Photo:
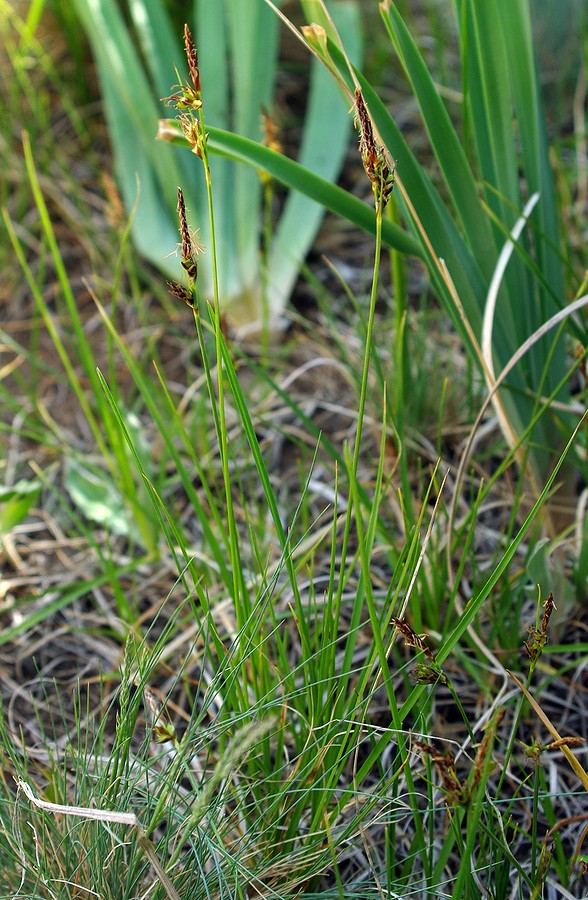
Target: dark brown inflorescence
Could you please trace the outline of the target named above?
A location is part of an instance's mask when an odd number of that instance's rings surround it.
[[[372,123],[361,91],[358,87],[355,92],[355,104],[356,112],[355,123],[359,133],[359,149],[365,171],[371,183],[377,206],[381,205],[382,209],[386,206],[394,186],[395,180],[394,165],[390,163],[384,147],[376,142]]]

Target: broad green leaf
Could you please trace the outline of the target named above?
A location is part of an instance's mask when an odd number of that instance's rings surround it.
[[[301,165],[330,182],[335,182],[347,151],[351,117],[344,115],[348,102],[327,69],[317,60],[313,60],[311,72],[311,85],[304,125],[303,138],[298,160]],[[312,244],[324,215],[324,207],[310,196],[297,191],[290,193],[278,224],[272,246],[269,268],[269,305],[275,316],[283,309],[294,286],[300,267]],[[358,8],[352,3],[339,3],[333,6],[332,14],[338,31],[350,59],[356,61],[362,57],[361,26]]]
[[[105,472],[92,469],[72,459],[68,461],[65,474],[65,486],[74,504],[87,519],[101,525],[115,534],[122,535],[132,535],[135,541],[138,537],[137,532],[131,521],[120,492]]]
[[[132,229],[133,239],[140,253],[164,270],[169,277],[177,277],[180,272],[179,261],[165,258],[177,243],[177,224],[174,212],[175,196],[166,197],[163,185],[183,182],[181,156],[153,146],[153,136],[164,109],[146,75],[115,0],[74,0],[74,5],[89,38],[97,65],[105,101],[105,111],[114,153],[117,176],[127,211],[135,210]],[[172,65],[169,80],[174,78]]]
[[[368,233],[375,233],[375,216],[373,208],[344,190],[309,171],[298,163],[262,145],[220,129],[210,128],[209,132],[209,150],[234,160],[262,169],[284,185],[308,196],[326,208],[342,216]],[[382,230],[384,241],[405,254],[422,257],[423,251],[419,242],[412,235],[385,219]],[[176,123],[165,123],[160,129],[160,137],[179,146],[186,146],[185,139]]]
[[[41,490],[41,483],[37,480],[20,480],[12,486],[0,486],[0,541],[3,534],[8,534],[25,519],[29,511],[37,501]]]
[[[412,90],[419,104],[423,124],[428,133],[433,151],[438,161],[442,176],[453,200],[455,214],[463,235],[486,276],[491,274],[496,251],[489,224],[481,209],[478,187],[459,138],[455,131],[444,104],[423,59],[421,54],[396,8],[392,6],[382,11],[382,16],[391,40],[410,81]],[[394,152],[394,146],[389,151]]]
[[[525,178],[525,190],[546,191],[545,211],[540,202],[508,265],[500,291],[493,332],[493,352],[499,368],[504,366],[522,343],[562,305],[562,265],[559,257],[557,221],[538,83],[535,74],[526,0],[513,2],[460,0],[456,8],[463,25],[464,82],[466,108],[472,111],[474,147],[481,150],[473,163],[467,158],[419,52],[393,3],[381,3],[382,16],[418,102],[451,204],[447,205],[412,153],[383,102],[359,72],[355,72],[377,128],[393,158],[409,202],[398,202],[416,238],[422,241],[422,251],[440,299],[467,345],[471,346],[461,310],[478,341],[492,273],[502,247],[522,208],[521,167]],[[546,337],[511,373],[501,393],[512,426],[521,435],[532,418],[536,395],[551,393],[564,381],[565,357],[562,345]],[[560,437],[556,422],[542,416],[533,433],[531,459],[536,472],[549,470],[551,454],[558,448]],[[333,43],[328,49],[350,89],[354,86],[345,60]],[[459,298],[459,308],[439,272],[439,258],[445,262]],[[513,65],[519,42],[521,55]],[[526,148],[518,138],[524,133]]]
[[[519,243],[522,252],[514,255],[506,271],[497,309],[497,331],[494,346],[494,358],[502,365],[531,334],[563,305],[563,274],[554,184],[535,63],[528,1],[488,0],[483,4],[460,0],[467,35],[465,58],[468,73],[469,95],[465,98],[471,111],[474,137],[488,206],[498,221],[509,226],[526,199],[534,192],[539,193],[539,202]],[[533,400],[522,396],[523,391],[548,394],[565,379],[566,361],[563,339],[549,336],[537,344],[508,382],[520,395],[509,399],[510,414],[518,431],[522,431],[533,412]],[[556,451],[560,437],[545,416],[537,428],[533,439],[537,447],[532,453],[536,460],[543,459],[538,468],[548,469],[550,455]],[[566,399],[564,390],[558,399]]]

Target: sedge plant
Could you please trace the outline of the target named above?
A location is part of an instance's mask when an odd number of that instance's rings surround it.
[[[381,98],[361,73],[353,68],[332,24],[310,27],[298,37],[319,57],[350,96],[360,86],[377,131],[399,170],[398,207],[409,233],[387,220],[382,230],[383,239],[396,250],[423,258],[440,301],[462,338],[468,353],[490,388],[517,350],[578,293],[581,281],[568,283],[567,251],[561,240],[560,221],[536,67],[528,0],[496,0],[482,5],[466,0],[454,5],[461,54],[462,134],[454,126],[441,95],[395,3],[380,3],[383,24],[418,104],[438,168],[439,188],[416,158]],[[533,342],[493,399],[506,440],[527,473],[532,494],[536,497],[577,420],[578,404],[571,403],[567,352],[585,344],[585,325],[571,312],[559,330]],[[238,135],[210,129],[210,149],[262,168],[285,184],[320,199],[325,205],[373,232],[374,220],[349,197],[345,198],[274,151]],[[551,524],[556,530],[572,522],[576,471],[570,459],[563,468],[559,505],[551,508]],[[177,129],[166,123],[162,136],[183,143]],[[504,247],[513,247],[506,266],[499,263]],[[322,19],[329,21],[327,5],[318,3]],[[518,449],[523,433],[527,444],[523,455]],[[522,215],[524,228],[512,229]],[[513,130],[513,108],[518,129]]]
[[[57,690],[54,667],[42,671],[43,699],[35,717],[26,684],[18,686],[18,700],[1,716],[0,857],[6,895],[77,897],[89,889],[111,900],[145,895],[198,900],[212,896],[318,897],[449,896],[540,896],[548,877],[569,893],[581,890],[556,828],[558,802],[537,768],[528,780],[518,757],[518,745],[499,730],[512,700],[501,687],[503,668],[490,669],[468,635],[515,558],[560,472],[561,459],[495,565],[476,576],[464,614],[419,625],[420,575],[428,556],[439,566],[433,543],[435,522],[426,523],[435,490],[438,516],[444,491],[434,477],[404,541],[382,540],[390,495],[397,492],[386,466],[388,411],[384,402],[374,469],[363,479],[369,377],[374,363],[376,289],[370,293],[357,401],[358,419],[352,442],[338,453],[329,505],[311,514],[312,475],[320,444],[297,496],[286,508],[259,438],[261,418],[241,376],[241,360],[224,338],[220,293],[200,293],[200,260],[184,195],[173,192],[180,219],[182,280],[174,279],[170,289],[194,324],[203,377],[185,403],[158,364],[154,378],[134,353],[105,300],[108,288],[98,285],[94,297],[113,353],[129,371],[142,428],[129,416],[128,389],[116,380],[117,366],[103,373],[81,322],[55,316],[31,270],[24,268],[48,334],[57,346],[63,381],[79,396],[102,471],[128,496],[128,511],[140,504],[148,553],[128,562],[140,540],[112,529],[102,547],[109,579],[80,579],[74,591],[22,601],[12,637],[24,637],[27,624],[52,624],[70,605],[76,645],[87,636],[106,669],[101,672],[80,655],[73,680],[74,715],[63,707],[64,724],[43,714]],[[182,133],[193,145],[192,163],[202,166],[212,220],[210,252],[214,260],[217,244],[206,98],[191,37],[185,34],[190,77],[177,91]],[[380,277],[380,252],[386,229],[383,211],[399,176],[376,130],[363,89],[353,94],[362,158],[375,195],[375,284]],[[120,613],[102,627],[93,604],[105,585],[121,598]],[[555,690],[556,673],[534,664],[525,685]],[[544,814],[557,846],[552,860],[543,850],[537,825]],[[150,566],[154,558],[175,582],[164,593]],[[466,705],[470,674],[484,715],[475,716]],[[463,549],[468,553],[480,504],[474,502]],[[123,605],[132,571],[139,609]],[[199,452],[192,437],[205,431],[214,454]],[[56,431],[51,449],[67,456],[65,436]],[[42,219],[49,248],[58,251],[45,210]],[[31,180],[39,207],[43,198],[29,153]],[[439,709],[447,711],[453,729],[441,734]],[[13,226],[12,245],[26,267],[26,256]],[[385,582],[373,558],[384,550]],[[59,512],[69,531],[82,526]],[[90,606],[89,634],[80,616]],[[65,297],[57,308],[74,315]],[[61,266],[62,291],[71,287]]]

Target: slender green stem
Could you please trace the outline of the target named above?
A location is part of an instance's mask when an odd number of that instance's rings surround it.
[[[361,441],[368,389],[370,362],[372,349],[375,315],[381,258],[382,240],[382,203],[378,202],[376,208],[376,224],[374,262],[374,271],[370,295],[366,335],[366,342],[360,387],[357,427],[352,462],[352,471],[354,478],[357,474],[361,445]]]
[[[357,424],[353,454],[349,471],[350,480],[356,481],[361,447],[361,441],[367,397],[371,352],[372,346],[379,272],[380,266],[382,242],[381,238],[382,216],[382,205],[379,201],[376,210],[376,233],[373,276],[369,304],[365,346],[360,389]],[[359,597],[354,609],[350,626],[350,637],[346,646],[343,669],[346,674],[350,669],[356,641],[353,636],[357,633],[361,608]],[[341,559],[341,571],[345,570],[347,563],[347,557],[354,503],[349,498],[342,540]],[[340,611],[342,596],[346,578],[340,577],[335,606],[338,615]]]
[[[215,353],[217,366],[218,416],[218,431],[219,453],[223,475],[229,535],[229,549],[232,569],[233,595],[239,628],[244,626],[250,611],[240,562],[239,541],[233,506],[229,465],[229,450],[224,387],[223,337],[222,328],[221,301],[219,288],[217,251],[212,182],[206,142],[206,132],[202,107],[199,111],[199,117],[202,139],[201,143],[202,159],[205,175],[210,231],[213,285],[213,322],[215,341]]]

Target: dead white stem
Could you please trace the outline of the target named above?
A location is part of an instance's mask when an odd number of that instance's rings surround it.
[[[174,888],[159,861],[151,841],[146,836],[135,813],[128,813],[84,807],[59,804],[42,800],[36,797],[28,784],[22,780],[18,780],[18,785],[27,798],[34,806],[47,812],[106,822],[110,824],[122,824],[136,829],[139,843],[152,865],[170,900],[180,900],[179,895]]]
[[[461,458],[455,481],[455,490],[450,509],[449,529],[453,528],[453,522],[459,491],[475,435],[483,419],[487,408],[498,389],[510,372],[527,352],[543,337],[551,330],[558,326],[562,321],[576,314],[579,310],[588,305],[588,293],[568,305],[556,313],[541,326],[518,348],[495,381],[484,401],[476,419],[472,427]]]
[[[534,193],[525,206],[521,215],[510,232],[510,236],[503,247],[498,259],[489,287],[485,306],[482,331],[481,344],[482,355],[485,364],[483,370],[488,389],[492,392],[496,382],[494,370],[492,347],[493,327],[498,294],[509,261],[524,227],[531,213],[539,199],[539,193]],[[492,395],[492,400],[502,432],[510,448],[513,449],[517,444],[517,437],[495,391]]]
[[[448,478],[448,472],[446,472],[442,480],[423,542],[420,554],[416,565],[401,608],[397,618],[403,619],[405,615],[410,601],[410,597],[420,569],[426,554],[427,550],[432,534],[433,527],[441,500],[444,488]],[[392,647],[391,643],[387,653],[387,659]]]

